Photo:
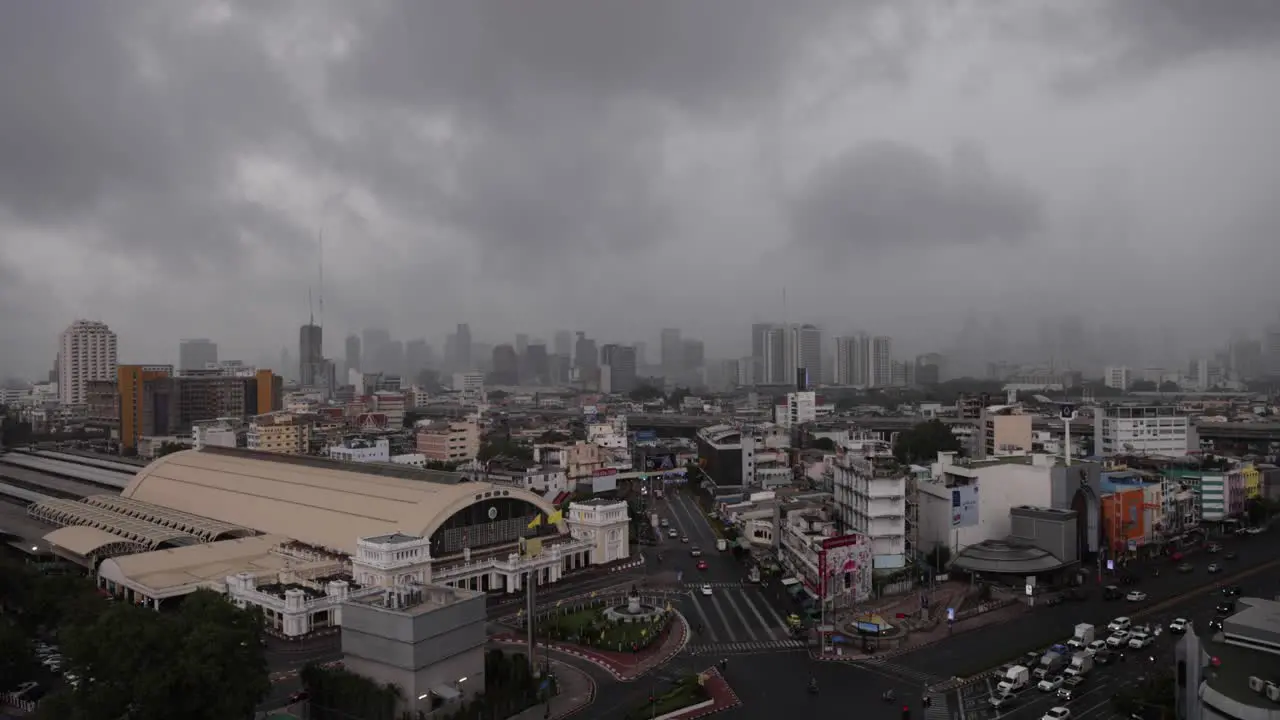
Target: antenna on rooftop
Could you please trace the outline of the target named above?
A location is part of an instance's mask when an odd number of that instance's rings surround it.
[[[314,307],[312,297],[312,291],[309,286],[308,291],[309,324],[314,326]]]
[[[318,306],[319,310],[320,324],[323,325],[323,295],[324,283],[323,260],[323,228],[318,232],[318,252],[319,274],[319,289]]]

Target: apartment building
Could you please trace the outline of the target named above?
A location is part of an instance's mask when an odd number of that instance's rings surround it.
[[[833,468],[833,493],[836,505],[836,515],[842,532],[863,535],[869,538],[875,569],[902,568],[914,553],[908,538],[908,480],[911,469],[895,462],[892,457],[869,455],[861,445],[851,443],[838,451]]]
[[[1033,442],[1033,418],[1023,412],[1019,406],[992,406],[981,409],[975,457],[981,459],[997,456],[1031,452]]]
[[[1157,455],[1179,457],[1197,449],[1199,444],[1189,417],[1180,413],[1173,406],[1113,406],[1094,409],[1094,454],[1105,456],[1124,454]]]
[[[195,422],[227,418],[243,418],[279,410],[283,402],[283,380],[268,370],[256,370],[252,376],[223,375],[219,370],[196,371],[188,375],[174,377],[172,365],[125,365],[119,367],[115,384],[119,398],[119,437],[122,449],[128,451],[136,449],[140,437],[189,435]]]
[[[254,417],[250,423],[246,443],[248,449],[290,455],[306,455],[309,450],[312,426],[311,418],[290,413],[278,412]]]
[[[58,367],[58,383],[59,401],[64,405],[84,405],[87,401],[88,383],[94,381],[109,381],[115,379],[117,368],[117,336],[105,323],[87,320],[77,320],[61,333],[59,340]]]
[[[443,463],[457,463],[473,460],[479,452],[480,444],[480,427],[475,421],[420,421],[415,434],[415,445],[417,452],[425,456],[428,461]]]

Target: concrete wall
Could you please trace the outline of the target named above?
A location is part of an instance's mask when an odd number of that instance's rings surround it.
[[[1011,535],[1016,538],[1030,541],[1037,547],[1051,554],[1063,562],[1072,562],[1077,560],[1077,519],[1074,513],[1058,512],[1048,513],[1040,511],[1017,508],[1010,511]]]
[[[342,646],[345,655],[377,660],[386,665],[407,670],[418,670],[483,645],[485,641],[486,604],[483,595],[471,599],[415,614],[387,610],[360,603],[347,603],[343,609]]]

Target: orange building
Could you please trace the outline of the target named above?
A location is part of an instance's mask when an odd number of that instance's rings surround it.
[[[1113,553],[1121,553],[1127,551],[1131,542],[1138,547],[1145,544],[1147,535],[1144,506],[1145,494],[1141,486],[1131,489],[1115,492],[1101,497],[1101,517],[1105,536]]]

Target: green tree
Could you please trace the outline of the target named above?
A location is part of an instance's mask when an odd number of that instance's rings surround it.
[[[666,405],[671,408],[676,408],[680,407],[684,399],[692,394],[690,389],[685,387],[675,387],[666,399]]]
[[[527,445],[509,440],[506,436],[499,436],[485,439],[482,443],[477,457],[482,463],[500,456],[508,457],[527,462],[532,462],[533,449]]]
[[[939,452],[960,452],[962,448],[959,440],[951,431],[950,426],[935,419],[917,424],[910,429],[898,434],[893,450],[895,458],[902,463],[934,462]]]
[[[66,668],[84,680],[71,691],[69,720],[128,717],[134,720],[160,720],[177,717],[206,720],[249,718],[270,687],[261,638],[261,612],[239,609],[213,591],[201,590],[186,597],[177,612],[162,613],[125,603],[114,603],[89,623],[65,627],[60,633]]]
[[[31,679],[40,668],[33,651],[30,636],[22,630],[17,623],[8,618],[0,617],[0,650],[0,692],[11,691],[23,682]]]
[[[814,449],[831,452],[837,449],[834,441],[828,437],[820,437],[812,440],[811,447]]]
[[[1130,384],[1129,389],[1132,392],[1156,392],[1159,388],[1155,382],[1148,380],[1138,380]]]
[[[507,391],[499,390],[494,390],[487,393],[487,399],[492,402],[496,403],[500,403],[507,399],[510,395]]]
[[[360,718],[364,720],[394,720],[396,703],[403,696],[399,688],[391,684],[382,685],[370,679],[342,668],[328,668],[312,663],[304,667],[299,676],[303,686],[309,697],[310,717],[314,720],[346,720],[350,718]]]
[[[1181,387],[1176,382],[1170,381],[1164,381],[1159,386],[1159,391],[1163,393],[1176,393],[1181,391]]]

